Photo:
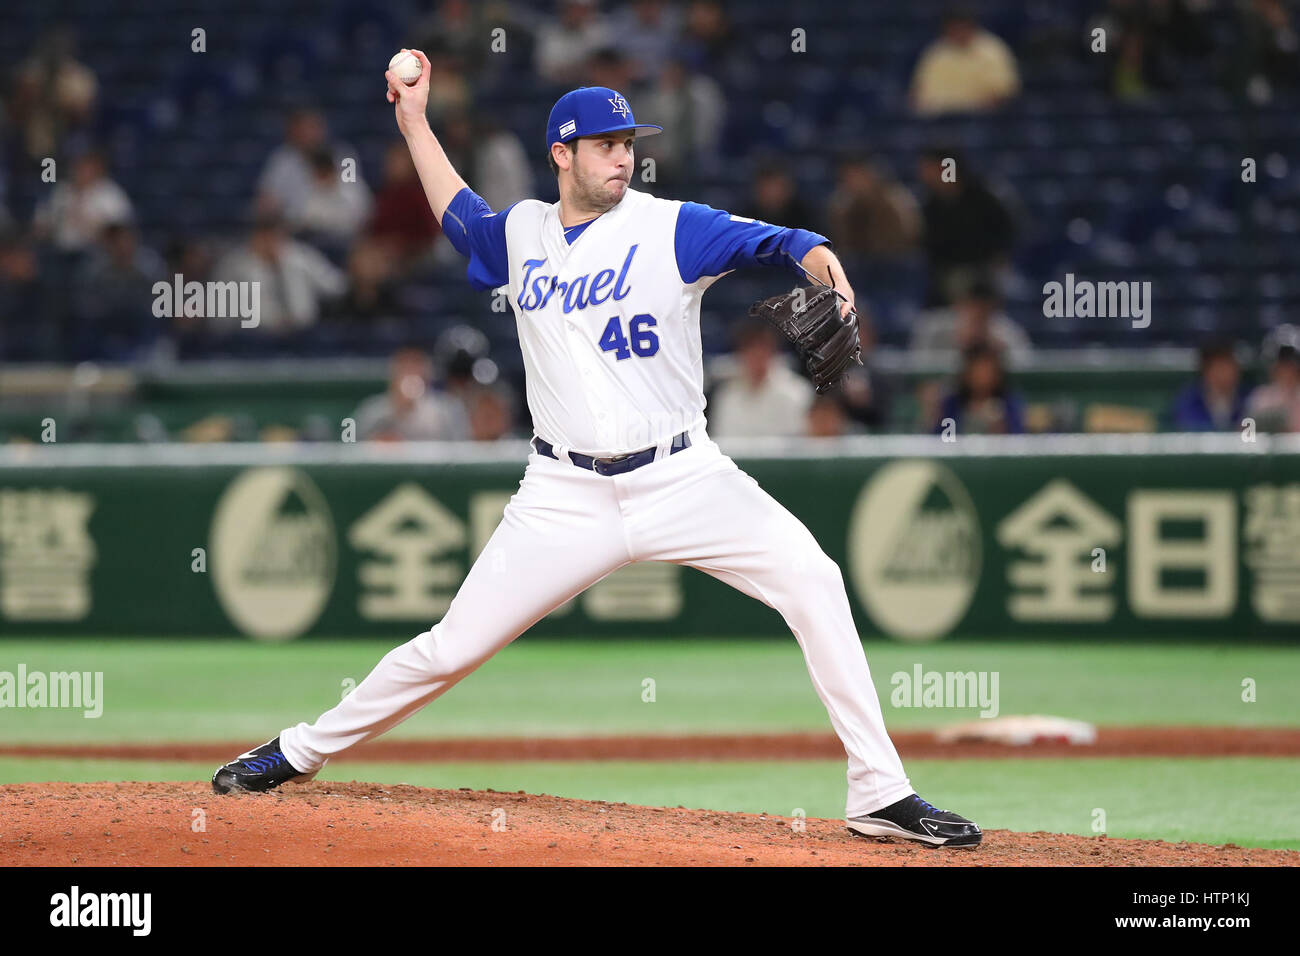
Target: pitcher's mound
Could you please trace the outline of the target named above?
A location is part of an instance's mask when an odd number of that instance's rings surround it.
[[[946,850],[853,837],[841,821],[613,804],[538,795],[315,781],[264,794],[213,795],[207,783],[40,783],[0,786],[0,866],[41,865],[750,865],[1300,865],[1300,852],[989,830],[979,850]]]

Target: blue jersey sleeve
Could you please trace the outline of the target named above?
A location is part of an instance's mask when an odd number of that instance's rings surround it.
[[[467,278],[473,287],[480,290],[492,289],[507,284],[509,280],[508,259],[505,228],[508,214],[513,206],[494,214],[484,199],[467,187],[459,192],[449,204],[442,221],[443,230],[455,249],[469,259]]]
[[[691,284],[703,277],[717,276],[742,266],[752,265],[788,267],[802,278],[804,274],[797,265],[813,247],[830,241],[825,237],[803,229],[782,227],[756,220],[731,215],[703,204],[685,202],[680,206],[675,233],[675,254],[680,276],[685,283]]]

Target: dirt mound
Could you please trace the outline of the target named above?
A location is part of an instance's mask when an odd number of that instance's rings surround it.
[[[517,793],[434,790],[402,785],[310,782],[267,794],[213,795],[206,783],[157,783],[25,784],[0,787],[0,866],[55,865],[707,865],[1300,865],[1300,852],[990,830],[977,851],[944,851],[850,836],[841,821],[613,804]]]

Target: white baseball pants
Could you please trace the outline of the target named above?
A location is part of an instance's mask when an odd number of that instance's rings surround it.
[[[671,455],[661,446],[659,459],[624,475],[603,476],[532,451],[520,487],[439,623],[388,653],[352,693],[314,722],[283,730],[280,743],[288,761],[302,773],[318,770],[329,758],[387,731],[439,697],[551,611],[616,570],[636,561],[665,561],[697,568],[778,610],[791,629],[802,650],[814,686],[848,755],[847,816],[864,815],[913,793],[886,727],[838,566],[822,550],[808,529],[743,471],[698,426],[690,447]]]

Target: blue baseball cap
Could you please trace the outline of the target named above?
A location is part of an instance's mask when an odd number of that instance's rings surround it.
[[[644,136],[662,132],[662,126],[636,123],[631,109],[625,98],[615,90],[604,87],[581,87],[562,96],[552,108],[547,125],[547,149],[556,142],[567,143],[577,138],[633,128]]]

